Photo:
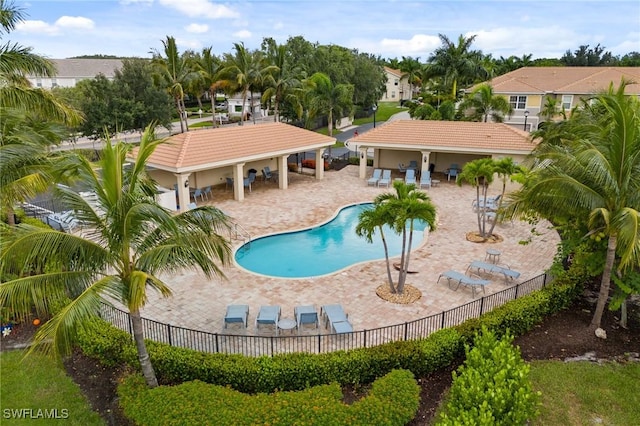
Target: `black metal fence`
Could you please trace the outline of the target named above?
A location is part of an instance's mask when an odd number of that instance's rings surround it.
[[[394,341],[412,340],[426,337],[435,331],[461,324],[468,319],[477,317],[507,302],[529,294],[546,286],[551,279],[546,273],[529,280],[438,314],[408,322],[374,329],[341,334],[285,335],[260,335],[213,333],[175,326],[143,318],[143,328],[145,338],[177,347],[182,347],[210,353],[241,354],[249,356],[271,356],[275,354],[298,352],[321,353],[375,346]],[[132,334],[131,320],[128,313],[112,306],[103,305],[101,311],[102,318],[119,328]]]

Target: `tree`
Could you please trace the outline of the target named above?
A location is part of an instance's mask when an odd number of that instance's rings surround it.
[[[333,123],[335,117],[341,117],[345,115],[351,115],[353,107],[352,101],[353,95],[353,85],[340,84],[334,85],[330,78],[326,75],[322,73],[315,73],[306,81],[309,104],[310,116],[313,117],[322,114],[326,114],[328,118],[328,135],[332,137],[333,131]]]
[[[359,235],[364,235],[370,242],[375,229],[380,230],[383,240],[382,226],[387,225],[397,234],[402,236],[401,256],[398,281],[395,287],[391,278],[388,255],[385,242],[385,251],[390,289],[392,293],[403,294],[409,264],[415,220],[421,220],[427,222],[432,232],[436,229],[436,208],[431,202],[429,196],[424,192],[417,190],[415,184],[407,184],[397,180],[394,184],[395,193],[384,193],[377,196],[374,200],[374,206],[371,213],[364,213],[360,215],[360,221],[356,229]]]
[[[287,58],[287,51],[285,45],[275,45],[267,52],[267,57],[273,67],[265,79],[266,88],[262,97],[262,101],[265,102],[272,100],[274,108],[274,117],[276,122],[280,122],[280,107],[286,101],[293,105],[299,117],[302,113],[302,107],[298,98],[293,91],[301,86],[301,81],[299,80],[300,70],[298,67],[290,63]]]
[[[419,58],[415,58],[402,56],[402,61],[399,62],[400,69],[403,73],[401,78],[407,78],[410,88],[410,100],[414,95],[414,86],[416,83],[420,84],[420,75],[423,68],[422,64],[419,62]]]
[[[156,68],[156,72],[154,76],[158,85],[164,85],[174,101],[176,110],[180,121],[181,132],[188,131],[188,121],[186,117],[186,110],[184,102],[185,88],[189,84],[189,80],[196,77],[196,73],[190,63],[188,55],[180,55],[174,37],[167,36],[166,40],[162,41],[164,49],[162,53],[155,49],[151,51],[153,55],[152,62]]]
[[[390,211],[382,206],[381,207],[372,209],[367,209],[361,212],[359,216],[359,221],[356,227],[355,231],[358,236],[365,237],[367,242],[372,243],[375,232],[379,232],[383,245],[385,256],[388,284],[389,283],[391,293],[396,293],[397,291],[392,278],[388,247],[384,232],[385,226],[393,222],[394,218],[389,215]]]
[[[605,47],[598,44],[594,48],[590,48],[589,45],[582,45],[573,53],[568,49],[560,60],[564,66],[598,66],[615,65],[616,60],[610,52],[605,52]]]
[[[594,329],[600,327],[602,315],[609,296],[611,278],[614,267],[621,273],[640,266],[640,104],[636,98],[624,95],[625,82],[623,81],[616,92],[611,85],[609,91],[585,101],[567,122],[566,131],[559,144],[555,139],[549,144],[544,138],[533,153],[534,168],[521,190],[512,195],[513,199],[508,209],[511,214],[520,215],[533,211],[545,218],[567,222],[574,221],[587,223],[589,234],[605,235],[607,247],[598,300],[591,325]]]
[[[207,92],[210,99],[211,107],[213,128],[217,125],[216,120],[215,107],[217,90],[220,86],[219,78],[218,75],[221,69],[221,60],[212,53],[212,47],[203,48],[201,56],[197,58],[194,64],[199,74],[200,79]]]
[[[90,318],[98,314],[102,304],[113,298],[128,308],[139,359],[146,382],[151,387],[157,386],[157,380],[145,345],[140,310],[145,306],[148,291],[155,290],[165,297],[171,295],[171,290],[161,278],[162,274],[172,274],[185,268],[199,268],[207,277],[224,276],[219,265],[229,264],[230,244],[219,232],[228,229],[227,217],[215,207],[202,207],[176,215],[159,205],[154,198],[156,186],[146,173],[146,163],[160,141],[154,139],[150,125],[144,133],[134,160],[128,157],[131,147],[121,142],[114,144],[107,140],[99,165],[101,173],[83,157],[75,157],[60,166],[66,176],[74,176],[96,195],[99,208],[95,210],[83,197],[69,188],[61,188],[58,196],[91,231],[89,240],[73,234],[21,225],[10,235],[3,235],[0,259],[0,277],[12,274],[18,278],[0,284],[0,304],[23,316],[28,315],[34,306],[39,315],[50,312],[54,301],[68,299],[64,306],[39,329],[34,338],[34,343],[48,354],[64,352],[70,348],[73,334]]]
[[[32,87],[26,76],[27,74],[39,76],[54,77],[56,72],[54,65],[48,60],[32,53],[32,48],[18,45],[20,44],[8,42],[0,46],[0,109],[6,109],[18,108],[36,113],[45,118],[51,120],[71,126],[77,124],[82,120],[80,114],[56,98],[53,93],[44,89]],[[24,16],[23,10],[8,2],[0,1],[0,33],[10,33],[15,27],[18,22],[24,21]]]
[[[486,208],[482,207],[487,205],[488,187],[493,181],[495,170],[494,161],[490,158],[481,158],[465,164],[457,179],[457,184],[461,186],[463,182],[467,182],[476,188],[476,207],[479,236],[485,239],[492,235],[486,232]]]
[[[258,57],[244,47],[244,43],[234,43],[235,54],[225,54],[225,61],[223,68],[220,72],[220,76],[224,80],[223,84],[232,90],[241,92],[242,96],[242,115],[240,123],[243,124],[246,117],[245,107],[248,93],[252,85],[257,81],[257,77],[256,73],[259,73],[259,68],[256,63]]]
[[[515,163],[511,157],[505,157],[498,160],[493,160],[493,172],[498,175],[502,182],[502,190],[498,202],[497,211],[500,212],[506,192],[507,179],[515,175],[521,175],[524,171],[524,169]],[[498,218],[494,219],[491,227],[487,235],[492,235]]]
[[[461,112],[471,110],[469,118],[475,121],[480,121],[487,122],[490,116],[492,121],[500,123],[504,121],[504,116],[512,113],[513,109],[507,99],[503,96],[494,94],[492,86],[486,84],[482,84],[475,89],[462,103],[460,107]]]
[[[476,78],[483,77],[484,73],[481,63],[482,57],[482,53],[479,51],[470,50],[472,44],[476,37],[475,35],[469,37],[459,36],[457,45],[446,36],[442,34],[438,34],[443,45],[436,49],[429,59],[425,72],[427,77],[439,77],[443,78],[445,85],[451,89],[451,95],[453,99],[458,99],[459,85],[473,82]]]

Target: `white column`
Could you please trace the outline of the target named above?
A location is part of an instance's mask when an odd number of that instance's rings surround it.
[[[431,151],[421,151],[422,155],[422,159],[421,172],[422,173],[429,171],[429,167],[430,161],[429,163],[430,155]]]
[[[320,148],[316,150],[316,160],[315,179],[320,180],[324,178],[324,162],[325,160],[323,156],[325,149],[326,148]]]
[[[366,177],[367,159],[367,147],[363,146],[359,146],[358,150],[359,162],[359,178],[361,179],[365,179]]]
[[[244,201],[244,179],[243,168],[246,163],[239,163],[232,166],[233,172],[234,186],[233,191],[234,189],[234,200],[239,201]]]
[[[191,173],[186,173],[182,174],[173,174],[176,176],[178,197],[179,211],[187,211],[187,206],[190,202],[189,181],[188,179]]]
[[[278,184],[280,189],[288,189],[288,165],[287,161],[288,159],[288,155],[284,155],[286,156],[279,157],[277,161],[278,161]]]

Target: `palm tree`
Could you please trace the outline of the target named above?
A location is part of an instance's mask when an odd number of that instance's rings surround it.
[[[287,59],[287,52],[286,45],[277,45],[273,51],[268,52],[267,56],[271,63],[274,67],[270,73],[266,76],[265,81],[266,89],[263,94],[262,99],[264,103],[273,100],[275,122],[280,122],[280,106],[286,101],[292,104],[299,118],[302,114],[302,106],[294,91],[301,86],[301,82],[298,77],[301,73],[299,68],[291,64]]]
[[[394,184],[395,193],[384,193],[377,196],[374,200],[373,211],[360,216],[360,222],[356,228],[360,235],[365,235],[369,242],[376,228],[379,229],[383,238],[382,225],[388,225],[397,234],[402,236],[401,256],[398,281],[397,286],[393,284],[390,273],[388,256],[385,250],[390,289],[392,293],[403,294],[409,264],[415,220],[421,220],[428,223],[431,231],[436,230],[436,208],[431,202],[429,196],[424,192],[417,190],[415,184],[407,184],[397,180]]]
[[[524,169],[514,162],[511,157],[507,157],[493,161],[493,172],[498,175],[502,182],[502,189],[497,207],[499,213],[501,210],[506,191],[507,179],[515,175],[521,175],[524,171]],[[493,235],[497,220],[493,220],[492,225],[488,233],[489,236]]]
[[[414,95],[414,83],[420,82],[420,76],[422,71],[423,65],[419,61],[420,57],[416,58],[402,56],[402,60],[399,64],[400,69],[403,73],[401,78],[407,78],[410,88],[410,99],[412,99]]]
[[[389,215],[390,211],[386,208],[386,204],[372,209],[367,209],[362,211],[359,216],[359,221],[356,227],[355,231],[358,236],[365,237],[367,242],[372,243],[376,231],[379,232],[383,245],[385,255],[387,275],[390,291],[392,294],[397,292],[392,278],[388,247],[384,232],[384,226],[393,222],[394,217]]]
[[[307,95],[309,100],[309,110],[311,117],[321,114],[326,114],[328,118],[328,135],[332,137],[333,131],[333,125],[334,117],[340,117],[352,113],[353,105],[352,101],[354,88],[349,84],[340,84],[334,85],[329,77],[325,74],[319,72],[312,75],[306,82],[308,89]]]
[[[232,90],[239,90],[242,95],[242,110],[240,123],[243,124],[246,117],[245,108],[248,93],[251,87],[256,81],[257,76],[255,74],[258,68],[255,63],[256,56],[246,49],[243,43],[234,43],[235,55],[225,54],[225,62],[220,74],[221,79],[223,79],[225,85]]]
[[[208,47],[203,49],[200,57],[195,61],[194,65],[197,70],[209,96],[211,104],[212,117],[213,127],[216,127],[215,109],[216,95],[219,84],[218,75],[221,65],[219,58],[212,53],[212,47]]]
[[[166,298],[172,292],[161,276],[189,268],[199,268],[207,277],[224,276],[219,266],[229,263],[230,251],[229,242],[219,234],[228,228],[227,217],[215,207],[202,207],[175,215],[155,202],[156,185],[146,174],[146,163],[160,141],[154,139],[151,125],[144,133],[132,165],[129,155],[131,147],[121,142],[113,145],[107,140],[100,163],[100,174],[87,159],[75,157],[62,165],[62,173],[75,176],[96,194],[97,200],[94,207],[77,193],[68,188],[61,188],[59,198],[74,211],[76,218],[84,223],[85,228],[93,230],[86,239],[74,234],[20,225],[12,235],[3,235],[0,259],[0,276],[18,277],[0,285],[0,305],[8,307],[17,314],[28,315],[33,305],[39,314],[50,312],[52,302],[68,298],[67,304],[40,328],[34,338],[35,344],[49,354],[64,352],[69,349],[75,331],[99,312],[101,304],[115,300],[128,307],[141,369],[149,387],[157,386],[157,380],[145,345],[140,310],[147,304],[147,291],[154,290]]]
[[[26,112],[22,109],[0,109],[0,157],[0,211],[7,215],[7,223],[11,226],[15,225],[14,210],[16,203],[25,201],[46,190],[50,184],[51,178],[49,171],[49,147],[58,143],[69,134],[66,127],[51,121],[45,120],[38,114]]]
[[[622,81],[617,91],[611,86],[608,92],[595,96],[591,102],[587,101],[571,117],[561,144],[540,142],[532,157],[537,166],[532,170],[531,178],[514,196],[508,212],[520,216],[531,210],[546,218],[588,223],[589,234],[604,234],[608,240],[598,300],[591,325],[594,329],[600,327],[602,316],[609,294],[612,273],[617,261],[617,271],[623,272],[640,266],[640,104],[637,98],[623,94],[626,82]]]
[[[493,160],[489,158],[481,158],[465,164],[457,179],[457,184],[461,186],[463,182],[467,182],[476,188],[476,195],[477,217],[479,236],[485,239],[491,235],[486,232],[486,209],[481,207],[487,204],[488,187],[493,181],[495,170],[495,166]]]
[[[482,58],[481,52],[470,50],[472,44],[476,37],[475,35],[469,37],[459,36],[457,45],[450,40],[446,35],[438,34],[443,45],[436,49],[429,59],[426,71],[427,77],[443,77],[445,85],[451,88],[451,94],[454,100],[458,97],[459,84],[474,81],[477,77],[482,77],[484,73],[481,62]]]
[[[504,115],[511,115],[513,108],[507,99],[503,96],[494,94],[492,86],[486,84],[482,84],[476,88],[464,102],[460,105],[460,111],[473,110],[470,118],[476,121],[480,121],[487,122],[490,116],[493,122],[504,122]]]
[[[8,42],[0,46],[0,108],[4,110],[10,108],[21,108],[39,114],[47,119],[71,126],[77,125],[81,120],[81,114],[57,99],[53,93],[45,89],[32,87],[25,75],[32,75],[50,77],[55,76],[56,71],[54,65],[48,60],[32,53],[32,48],[20,46],[16,43]],[[15,27],[18,22],[24,21],[23,9],[4,1],[0,1],[0,33],[10,33]]]
[[[167,36],[166,40],[162,41],[164,48],[162,53],[154,49],[152,63],[156,66],[157,72],[154,76],[158,83],[162,82],[167,87],[167,91],[173,97],[180,122],[181,132],[188,131],[188,121],[186,117],[186,110],[184,102],[185,91],[190,79],[195,78],[197,75],[190,63],[188,55],[180,55],[174,37]]]

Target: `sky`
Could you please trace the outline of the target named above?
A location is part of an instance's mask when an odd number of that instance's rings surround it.
[[[426,61],[433,51],[442,44],[437,34],[444,34],[454,42],[460,35],[477,37],[471,47],[497,58],[532,54],[532,58],[559,58],[568,50],[575,51],[581,44],[593,47],[599,44],[616,56],[640,50],[640,0],[606,1],[516,0],[504,1],[478,0],[473,1],[441,0],[264,0],[226,1],[200,0],[34,0],[28,1],[8,0],[24,10],[25,20],[7,35],[0,32],[1,44],[9,42],[32,48],[34,53],[53,59],[99,54],[132,57],[152,57],[150,52],[163,50],[162,41],[171,36],[175,38],[180,52],[190,49],[198,51],[210,46],[216,55],[233,52],[233,43],[242,42],[248,49],[258,49],[264,37],[270,37],[283,45],[289,37],[300,36],[313,43],[339,45],[388,59],[408,56]]]

